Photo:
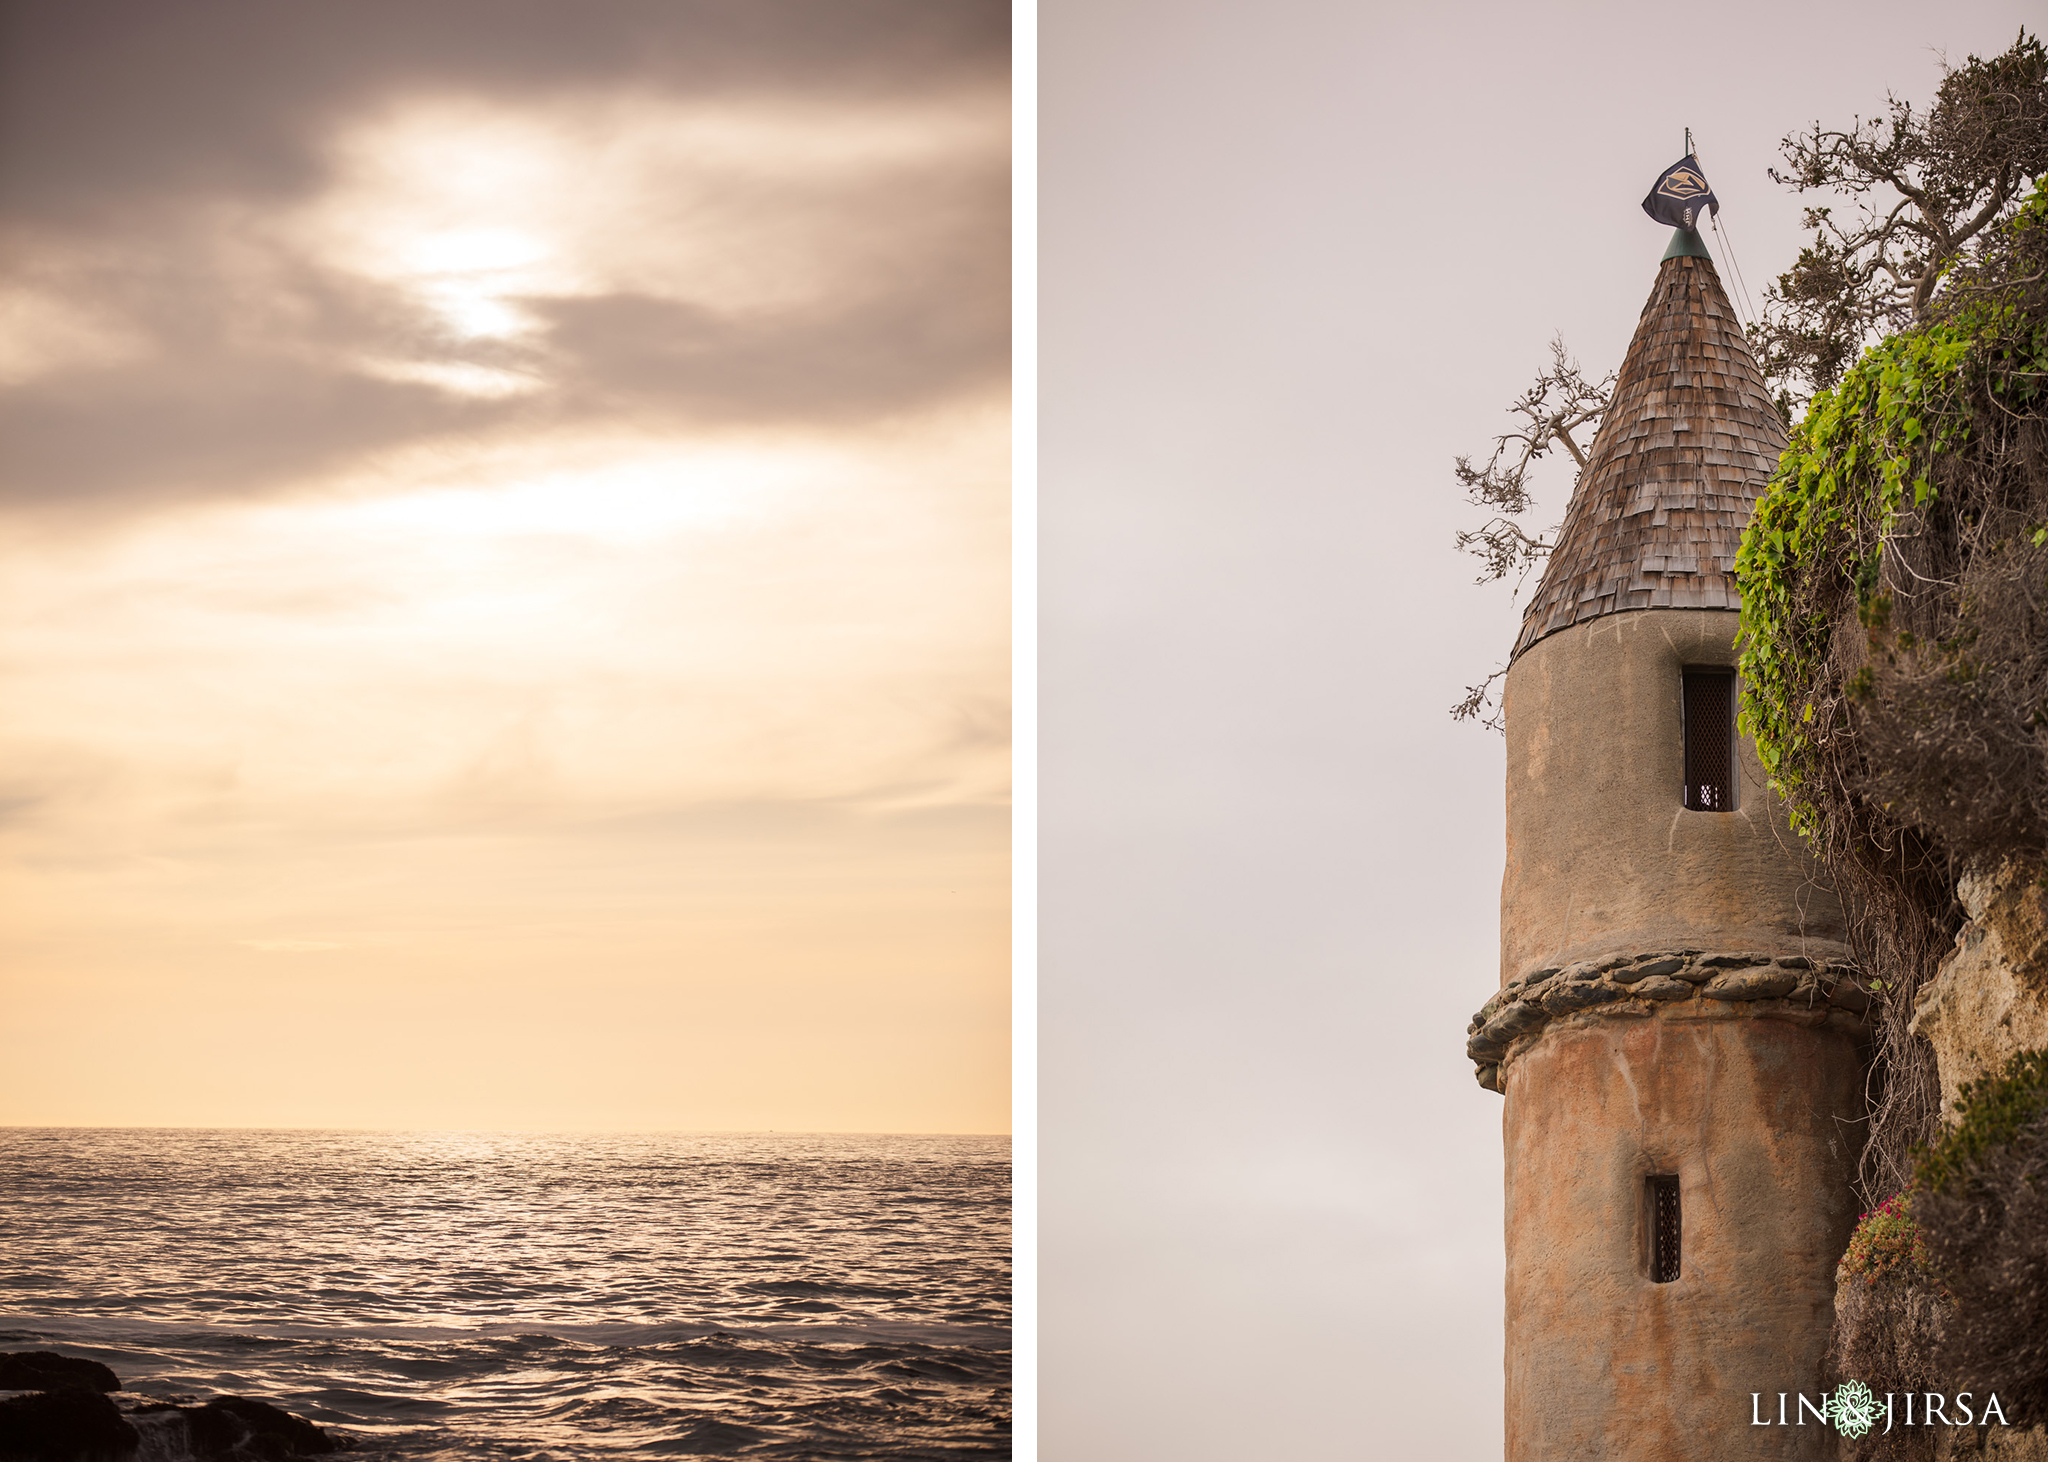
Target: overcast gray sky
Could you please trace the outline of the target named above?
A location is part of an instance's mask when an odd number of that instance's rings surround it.
[[[1505,588],[1475,589],[1450,536],[1475,518],[1451,485],[1451,455],[1482,450],[1558,330],[1595,374],[1618,365],[1669,236],[1638,205],[1691,126],[1753,293],[1793,258],[1801,204],[1765,177],[1784,132],[1934,91],[1940,56],[2004,50],[2033,4],[1388,4],[1340,0],[1044,0],[1041,7],[1041,713],[1043,1455],[1050,1459],[1493,1458],[1500,1454],[1501,1279],[1500,1098],[1477,1089],[1462,1054],[1465,1021],[1496,983],[1503,774],[1500,739],[1444,714],[1509,649],[1520,614]]]

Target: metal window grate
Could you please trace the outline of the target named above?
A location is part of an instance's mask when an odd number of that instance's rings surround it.
[[[1735,806],[1735,693],[1733,672],[1725,669],[1686,669],[1683,674],[1684,808],[1701,811],[1732,811]]]
[[[1652,1223],[1651,1262],[1651,1279],[1658,1283],[1672,1282],[1680,1277],[1681,1234],[1682,1230],[1679,1181],[1675,1175],[1659,1175],[1649,1177],[1649,1205]]]

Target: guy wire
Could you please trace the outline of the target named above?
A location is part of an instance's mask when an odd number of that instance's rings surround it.
[[[1730,269],[1745,311],[1748,315],[1751,328],[1755,327],[1758,317],[1737,260],[1729,231],[1720,223],[1717,210],[1712,217],[1713,228],[1720,237],[1730,265]]]
[[[1729,271],[1735,286],[1740,309],[1749,317],[1744,329],[1754,330],[1758,316],[1742,275],[1732,244],[1732,237],[1720,222],[1717,207],[1709,214],[1713,229],[1720,237],[1729,265]],[[1690,127],[1685,128],[1686,155],[1697,161],[1696,150]]]

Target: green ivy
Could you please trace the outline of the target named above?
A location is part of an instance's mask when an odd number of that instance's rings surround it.
[[[1889,610],[1879,591],[1881,552],[1910,490],[1912,507],[1923,508],[1937,496],[1930,475],[1934,454],[1958,442],[1969,432],[1963,373],[1973,342],[1950,327],[1891,337],[1869,351],[1834,390],[1819,394],[1798,426],[1744,535],[1735,565],[1742,592],[1742,721],[1774,783],[1791,801],[1796,826],[1813,821],[1800,793],[1816,710],[1816,692],[1836,616],[1810,602],[1830,603],[1851,590],[1866,626],[1881,620]]]
[[[1818,394],[1797,426],[1743,536],[1734,568],[1741,587],[1741,721],[1774,785],[1789,800],[1794,826],[1811,835],[1821,824],[1806,785],[1832,689],[1822,680],[1834,627],[1852,600],[1865,627],[1882,630],[1891,610],[1880,573],[1885,543],[1902,529],[1901,516],[1923,512],[1938,501],[1936,461],[1970,441],[1973,396],[1986,390],[2010,408],[2043,394],[2048,370],[2048,324],[2023,318],[2011,304],[1989,298],[1920,328],[1890,337],[1870,349],[1833,390]],[[2048,191],[2038,189],[2009,226],[2016,230],[2048,226]],[[1851,696],[1868,693],[1867,682],[1841,688]]]

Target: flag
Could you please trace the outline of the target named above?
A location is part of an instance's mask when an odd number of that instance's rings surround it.
[[[1689,155],[1664,171],[1642,205],[1646,213],[1659,222],[1679,228],[1696,229],[1704,213],[1718,214],[1719,203],[1701,172],[1695,156]]]

